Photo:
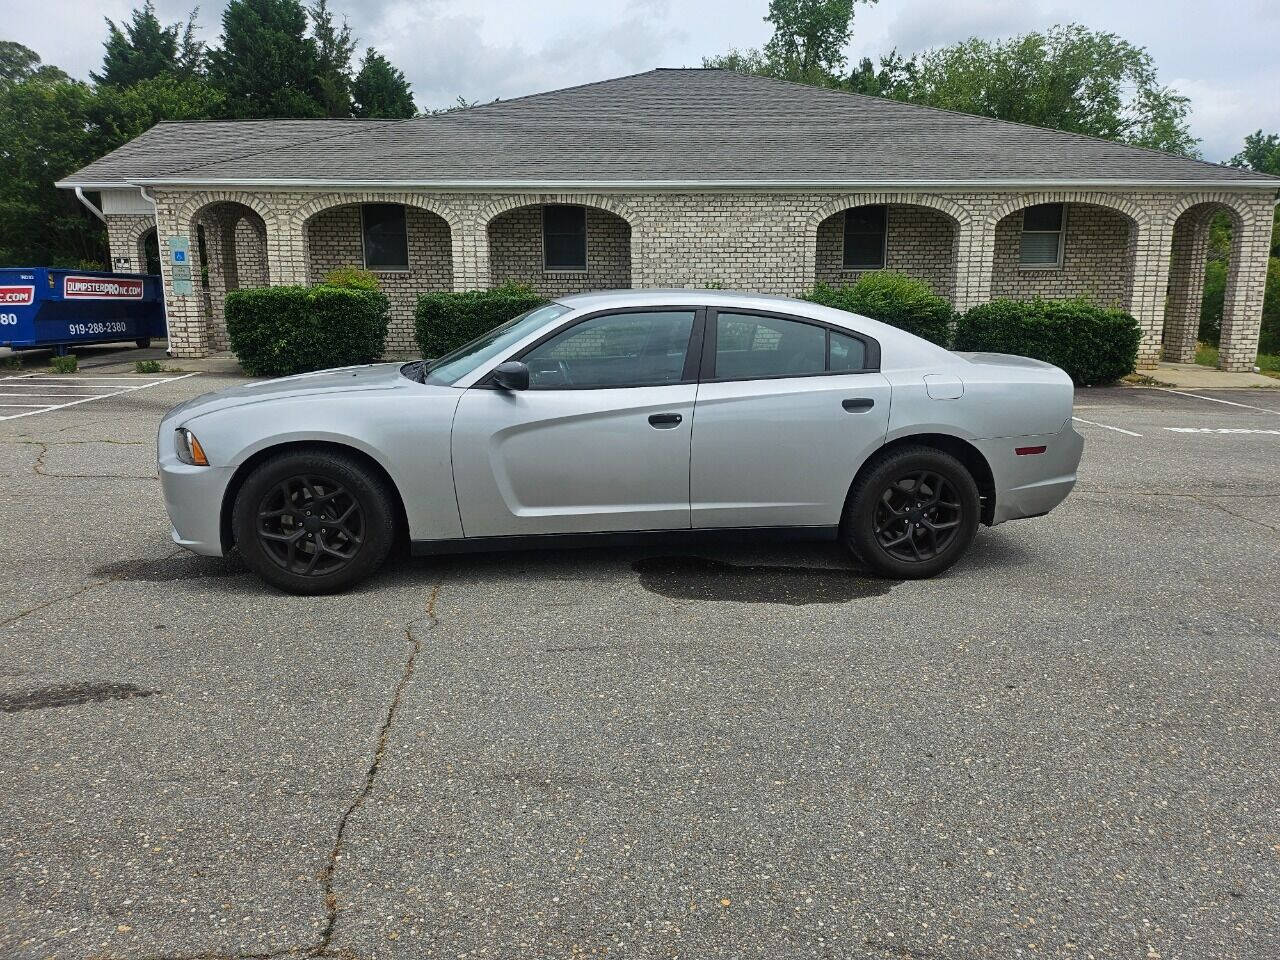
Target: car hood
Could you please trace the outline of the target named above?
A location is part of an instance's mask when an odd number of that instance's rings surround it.
[[[189,420],[218,410],[276,400],[340,393],[352,394],[403,389],[412,389],[433,391],[450,389],[420,384],[401,375],[402,363],[380,363],[367,365],[330,369],[232,387],[198,396],[175,407],[166,414],[165,420]]]

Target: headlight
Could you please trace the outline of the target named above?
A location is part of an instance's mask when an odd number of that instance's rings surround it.
[[[178,428],[175,432],[175,448],[179,460],[186,464],[208,466],[208,460],[198,440],[192,432],[185,428]]]

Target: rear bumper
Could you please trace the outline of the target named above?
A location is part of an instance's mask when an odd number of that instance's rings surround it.
[[[1073,428],[1069,420],[1059,434],[1004,438],[976,442],[992,469],[996,490],[996,500],[993,525],[1009,520],[1038,516],[1048,512],[1065,500],[1075,485],[1078,467],[1083,453],[1084,439]],[[1017,449],[1045,447],[1044,453],[1019,455]]]

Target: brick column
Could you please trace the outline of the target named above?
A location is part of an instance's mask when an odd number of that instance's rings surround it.
[[[1129,300],[1129,310],[1140,326],[1142,334],[1138,350],[1137,365],[1138,369],[1153,369],[1160,361],[1165,309],[1165,296],[1169,277],[1172,225],[1166,218],[1158,216],[1149,221],[1137,223],[1133,245],[1133,274]]]
[[[491,279],[487,225],[473,215],[459,220],[451,231],[451,243],[453,290],[459,292],[488,289],[491,285]]]
[[[200,287],[198,247],[194,224],[180,225],[177,218],[178,210],[185,198],[182,194],[156,195],[156,220],[170,352],[176,357],[187,358],[206,357],[209,353],[208,329],[203,314],[203,292]],[[192,276],[192,294],[179,296],[174,293],[173,285],[170,237],[188,235]]]
[[[288,214],[281,214],[266,222],[266,251],[267,283],[272,286],[303,285],[308,283],[304,226]]]
[[[975,305],[989,301],[991,297],[995,242],[996,221],[989,217],[980,215],[957,225],[954,309],[959,313],[963,313]]]
[[[1223,311],[1218,367],[1225,371],[1250,372],[1256,362],[1273,224],[1270,204],[1259,204],[1253,216],[1236,225],[1233,236]]]
[[[1163,348],[1164,360],[1176,363],[1194,363],[1198,333],[1207,259],[1210,215],[1192,213],[1183,218],[1173,227],[1169,284],[1165,310]]]

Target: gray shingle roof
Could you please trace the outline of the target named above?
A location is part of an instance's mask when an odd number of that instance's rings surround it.
[[[664,69],[409,121],[268,121],[162,125],[63,181],[69,185],[117,178],[133,182],[333,182],[440,185],[777,183],[1103,183],[1168,184],[1194,182],[1241,186],[1280,186],[1278,178],[1072,134],[894,101],[713,70]]]

